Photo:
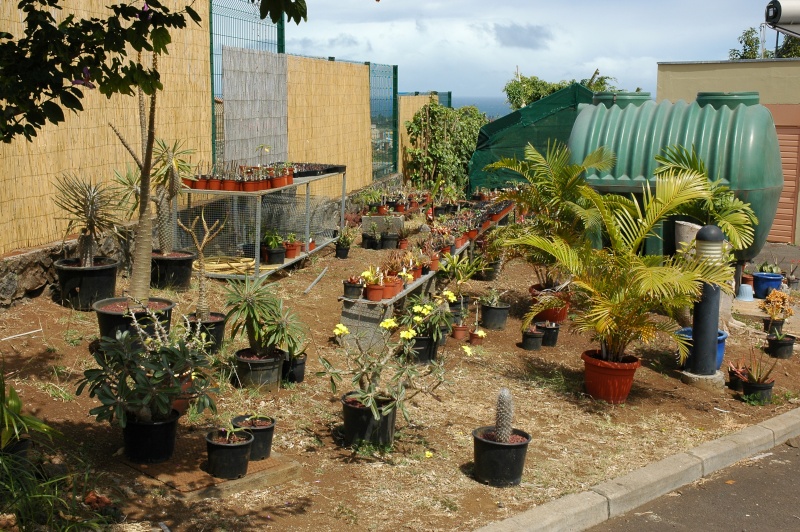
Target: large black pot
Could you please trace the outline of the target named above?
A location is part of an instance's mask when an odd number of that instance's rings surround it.
[[[343,280],[344,290],[344,297],[351,299],[357,299],[361,298],[364,286],[363,284],[351,283]]]
[[[542,347],[543,342],[544,332],[537,330],[535,331],[524,331],[522,334],[522,343],[521,345],[523,349],[531,351],[538,350]]]
[[[125,457],[132,462],[139,463],[160,463],[170,459],[174,451],[179,413],[173,409],[170,416],[167,420],[159,421],[139,421],[129,414],[126,421],[126,425],[123,429],[124,451]]]
[[[269,265],[280,265],[284,263],[286,251],[285,247],[282,246],[277,248],[266,248],[266,258],[265,262]]]
[[[211,312],[209,320],[201,322],[200,327],[201,333],[205,333],[208,344],[207,349],[208,353],[218,353],[224,340],[224,335],[226,323],[225,314],[215,312]],[[192,327],[196,326],[196,314],[192,313],[187,316]]]
[[[742,381],[742,391],[744,396],[748,396],[753,399],[764,404],[771,402],[774,381],[769,383],[752,383]]]
[[[189,289],[192,275],[192,265],[197,256],[196,253],[185,250],[173,252],[173,254],[166,256],[159,254],[159,250],[153,250],[151,262],[151,287],[163,289],[168,288],[178,291],[185,291]]]
[[[362,233],[362,247],[365,249],[380,249],[380,239],[366,233]]]
[[[114,297],[116,284],[118,261],[105,257],[94,257],[94,266],[88,267],[81,267],[79,258],[63,259],[56,261],[54,265],[59,281],[59,297],[62,305],[77,310],[91,310],[92,304],[99,300]]]
[[[793,348],[795,340],[795,337],[790,335],[785,335],[780,339],[774,335],[767,335],[768,349],[768,353],[772,358],[786,359],[791,358],[793,352]]]
[[[536,322],[536,328],[544,333],[542,344],[543,346],[552,347],[556,346],[558,337],[559,329],[559,324],[551,323],[548,325],[544,322]]]
[[[436,355],[438,348],[437,342],[433,341],[432,336],[418,336],[414,338],[413,350],[415,353],[415,361],[420,364],[424,363],[428,363],[436,359]]]
[[[498,305],[494,306],[483,304],[481,306],[481,326],[486,329],[493,330],[503,330],[506,324],[510,310],[510,304],[500,303]]]
[[[265,459],[270,457],[275,425],[275,420],[271,418],[264,419],[270,423],[264,425],[251,425],[245,422],[252,416],[248,415],[233,417],[232,423],[235,427],[239,427],[243,428],[254,436],[250,451],[250,461],[256,461]]]
[[[244,358],[242,356],[247,356],[253,352],[250,348],[240,349],[235,353],[236,369],[241,386],[250,387],[260,387],[266,391],[271,391],[279,389],[280,385],[280,381],[285,353],[281,351],[279,355],[271,358],[256,359]]]
[[[531,437],[528,433],[514,428],[512,434],[525,438],[525,442],[515,443],[500,443],[484,437],[487,432],[494,432],[495,426],[486,426],[473,430],[474,450],[474,477],[480,482],[499,487],[518,485],[521,481],[527,450]]]
[[[219,435],[221,431],[215,430],[205,435],[208,459],[207,472],[216,478],[233,479],[241,478],[246,475],[250,457],[251,447],[254,437],[252,433],[246,431],[236,432],[237,436],[244,437],[246,441],[223,443],[212,440]]]
[[[307,357],[306,355],[299,355],[299,356],[283,361],[282,370],[282,380],[292,383],[300,383],[304,381],[305,369]]]
[[[104,299],[96,302],[91,306],[97,315],[100,337],[116,338],[117,332],[129,331],[130,335],[135,338],[137,333],[133,326],[133,320],[131,316],[126,314],[126,310],[122,310],[115,307],[126,307],[129,303],[128,297]],[[172,310],[177,304],[169,299],[159,298],[149,298],[151,305],[155,304],[164,307],[154,311],[156,315],[167,331],[170,330]],[[146,333],[153,335],[155,331],[155,326],[149,316],[143,310],[135,312],[135,317]]]
[[[344,445],[348,446],[358,441],[366,441],[378,445],[393,445],[396,415],[396,408],[386,415],[379,415],[379,420],[375,419],[370,409],[362,406],[357,406],[349,403],[345,400],[354,392],[351,392],[342,396],[341,400],[343,408],[344,430]]]
[[[380,241],[380,245],[381,249],[397,249],[399,240],[399,235],[395,233],[382,233]]]
[[[335,251],[335,257],[338,259],[347,259],[349,255],[350,247],[344,247],[336,246]]]

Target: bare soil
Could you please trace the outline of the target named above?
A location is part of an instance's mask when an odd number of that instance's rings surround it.
[[[371,448],[345,449],[338,444],[341,427],[341,392],[334,397],[326,380],[317,376],[319,353],[340,360],[330,336],[340,319],[342,280],[377,262],[384,252],[352,248],[348,260],[336,260],[332,247],[320,251],[300,269],[275,276],[287,304],[299,312],[313,333],[304,382],[270,393],[230,387],[225,371],[235,350],[245,346],[241,338],[224,346],[220,358],[220,388],[217,416],[188,414],[181,419],[178,438],[195,438],[249,410],[277,418],[273,450],[302,464],[300,479],[227,498],[188,502],[149,476],[122,464],[120,428],[96,422],[87,412],[97,403],[86,395],[75,397],[76,382],[91,363],[87,346],[98,334],[94,313],[71,311],[42,296],[0,313],[0,353],[5,370],[27,409],[67,435],[55,446],[89,464],[97,493],[110,498],[128,518],[122,529],[143,530],[162,521],[173,530],[339,530],[353,525],[366,530],[469,530],[609,479],[794,408],[800,381],[798,357],[777,361],[774,403],[756,407],[741,401],[733,391],[709,392],[680,383],[673,344],[666,340],[634,349],[642,362],[626,405],[614,406],[592,400],[583,393],[581,352],[592,346],[587,339],[562,326],[556,347],[531,352],[520,349],[520,320],[530,301],[529,286],[535,282],[529,265],[513,261],[491,285],[506,292],[504,299],[512,303],[511,317],[504,331],[491,331],[469,357],[452,338],[445,348],[448,386],[437,398],[419,397],[410,404],[411,423],[398,416],[395,448],[383,453]],[[493,424],[496,394],[503,385],[512,391],[515,402],[515,427],[533,435],[521,486],[501,489],[481,485],[471,477],[474,428]],[[765,336],[758,325],[733,330],[727,341],[726,361],[745,355]],[[151,294],[179,301],[172,318],[194,311],[195,280],[191,291],[183,293],[155,290]],[[212,310],[223,311],[222,282],[212,282]],[[480,295],[491,283],[475,281],[468,291]],[[327,266],[326,275],[306,296],[303,292]]]

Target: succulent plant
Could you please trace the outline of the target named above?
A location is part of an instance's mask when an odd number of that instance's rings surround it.
[[[501,388],[498,395],[496,411],[495,433],[496,441],[503,443],[508,443],[512,433],[513,411],[514,411],[513,400],[511,393],[507,388]]]

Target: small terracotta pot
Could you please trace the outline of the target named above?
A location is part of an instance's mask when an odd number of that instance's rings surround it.
[[[468,326],[464,325],[453,325],[452,337],[457,340],[462,341],[468,338],[470,333]]]
[[[478,345],[482,345],[484,338],[473,331],[469,331],[469,343],[476,346]]]
[[[369,301],[381,301],[384,296],[384,286],[379,284],[367,284],[364,289],[364,294],[365,298]]]

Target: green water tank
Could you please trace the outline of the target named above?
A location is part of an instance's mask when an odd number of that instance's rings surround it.
[[[753,246],[736,254],[739,260],[753,259],[764,245],[775,216],[783,184],[783,176],[777,134],[770,110],[759,104],[758,93],[698,93],[697,101],[690,103],[680,100],[674,103],[665,100],[659,103],[649,100],[635,104],[611,105],[604,101],[582,107],[571,132],[568,144],[575,163],[602,145],[613,151],[617,158],[616,166],[608,172],[587,174],[588,182],[602,192],[625,193],[641,191],[644,184],[654,182],[653,173],[657,165],[654,157],[670,146],[681,145],[690,150],[693,146],[705,164],[712,179],[720,178],[741,200],[750,203],[758,218]],[[668,223],[663,232],[665,245],[659,249],[660,243],[648,242],[647,253],[668,253],[675,248],[668,243],[671,228]]]

